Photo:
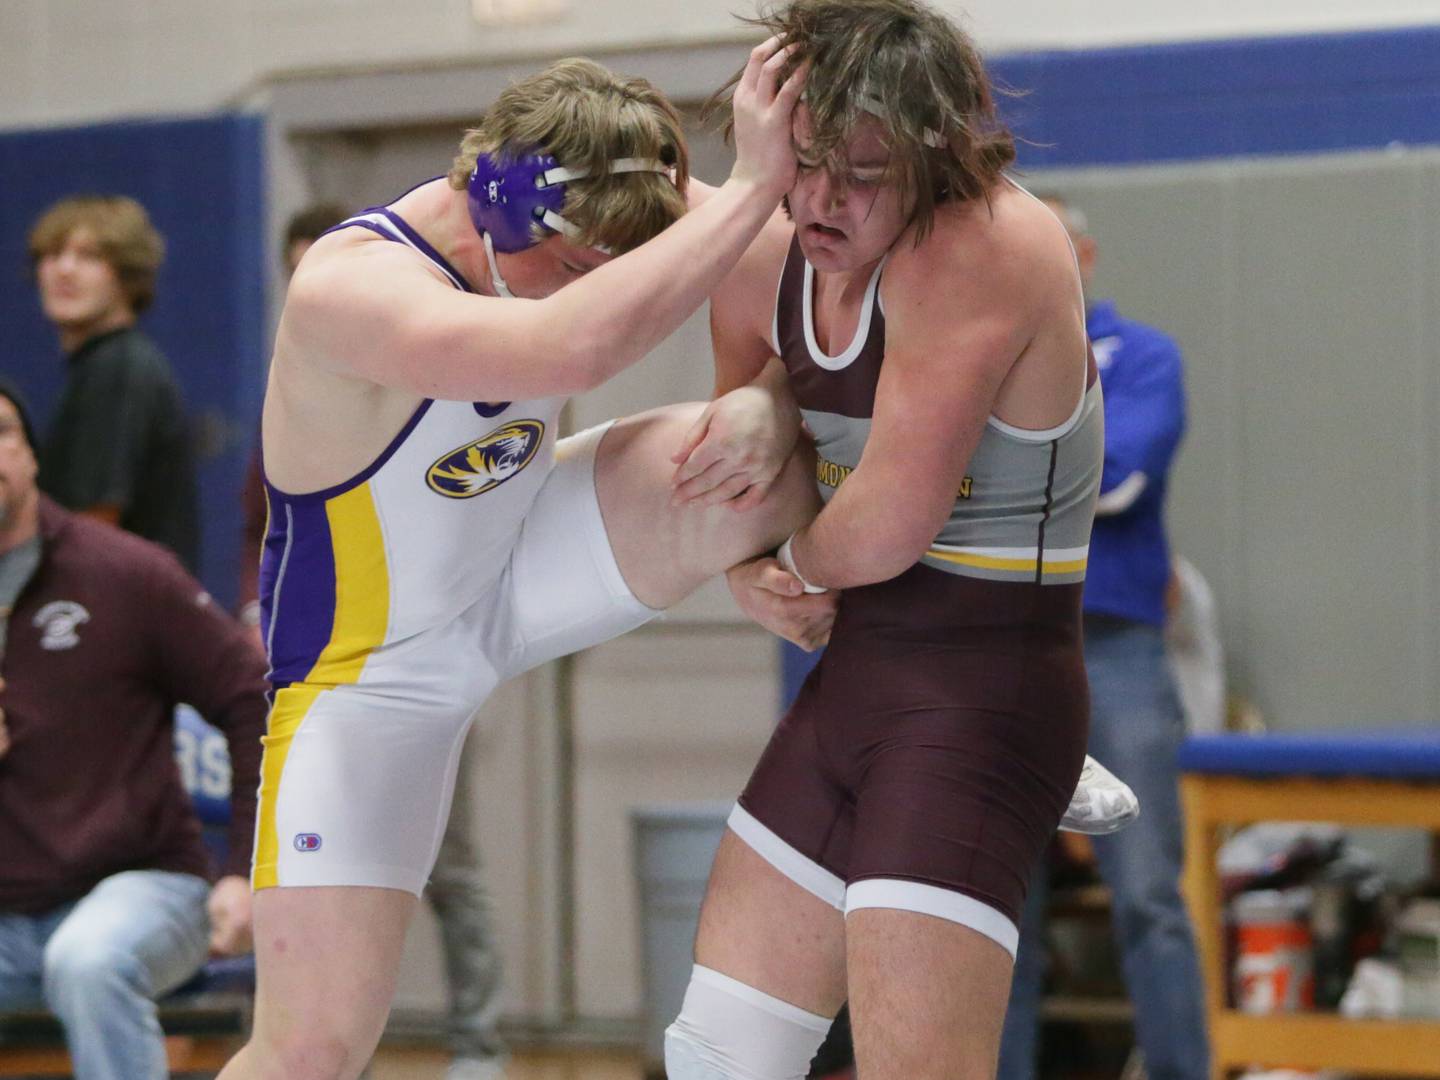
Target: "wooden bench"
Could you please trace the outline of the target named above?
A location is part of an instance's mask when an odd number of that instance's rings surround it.
[[[1245,1014],[1228,1005],[1225,936],[1217,863],[1222,829],[1264,821],[1320,821],[1352,826],[1408,827],[1440,832],[1440,730],[1434,728],[1383,732],[1193,736],[1183,745],[1180,758],[1186,825],[1185,889],[1193,918],[1204,977],[1214,1080],[1251,1065],[1351,1071],[1363,1075],[1440,1078],[1440,1021],[1348,1019],[1333,1013]]]

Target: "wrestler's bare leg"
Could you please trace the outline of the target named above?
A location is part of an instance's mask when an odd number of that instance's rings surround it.
[[[990,938],[966,926],[929,915],[899,910],[867,908],[852,912],[846,920],[850,1008],[858,1074],[868,1080],[994,1080],[1002,1025],[1008,999],[1013,962],[1007,950]]]
[[[834,1017],[846,999],[846,926],[841,911],[789,879],[727,828],[718,849],[702,909],[695,949],[695,962],[818,1016]]]
[[[258,979],[253,1028],[247,1044],[220,1074],[218,1080],[353,1080],[361,1074],[377,1046],[390,1010],[406,931],[418,901],[410,892],[385,888],[325,886],[270,888],[256,892],[253,908]]]
[[[965,926],[936,917],[900,910],[865,908],[843,917],[837,909],[791,881],[728,830],[719,848],[702,912],[695,954],[697,963],[819,1016],[834,1016],[848,993],[859,1075],[873,1080],[993,1080],[1012,969],[1011,955],[993,940]]]
[[[763,502],[753,509],[738,512],[725,505],[701,507],[671,505],[671,478],[675,468],[671,457],[705,407],[699,403],[664,407],[617,421],[606,433],[596,455],[596,486],[606,531],[626,584],[641,602],[653,608],[665,608],[681,600],[708,579],[757,554],[773,548],[814,517],[819,505],[813,471],[802,452],[793,456]]]

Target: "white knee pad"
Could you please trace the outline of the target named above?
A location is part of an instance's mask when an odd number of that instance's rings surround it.
[[[666,1030],[665,1067],[669,1080],[803,1080],[831,1024],[829,1019],[806,1011],[710,969],[695,964],[679,1018]]]

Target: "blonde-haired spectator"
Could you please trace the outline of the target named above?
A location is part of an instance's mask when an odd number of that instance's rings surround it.
[[[164,256],[164,241],[141,204],[120,194],[66,197],[49,208],[33,226],[27,247],[43,313],[55,329],[68,366],[67,381],[47,437],[40,448],[40,486],[63,506],[117,525],[171,548],[193,572],[198,563],[199,534],[192,439],[175,378],[166,357],[136,325],[137,316],[154,302],[156,278]]]

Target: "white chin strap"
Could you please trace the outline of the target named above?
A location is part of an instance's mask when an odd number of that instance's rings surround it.
[[[491,282],[498,296],[504,298],[515,298],[501,274],[497,263],[492,240],[490,235],[487,231],[483,236],[483,241],[491,276]]]

